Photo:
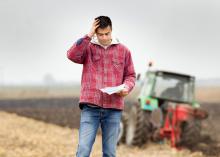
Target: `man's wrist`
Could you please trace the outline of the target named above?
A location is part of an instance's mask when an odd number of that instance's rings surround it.
[[[87,34],[88,36],[88,37],[92,38],[94,35],[94,33],[91,33],[91,32]]]

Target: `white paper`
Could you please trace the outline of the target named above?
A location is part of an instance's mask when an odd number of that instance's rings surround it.
[[[113,87],[107,87],[100,89],[103,93],[106,93],[110,95],[116,93],[117,93],[124,89],[125,88],[125,84],[121,84],[121,85]]]

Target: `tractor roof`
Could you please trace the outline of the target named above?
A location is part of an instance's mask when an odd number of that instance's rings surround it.
[[[179,73],[168,71],[160,70],[156,70],[151,72],[155,72],[157,74],[161,73],[165,74],[178,76],[183,77],[190,79],[195,79],[195,77],[190,75]]]

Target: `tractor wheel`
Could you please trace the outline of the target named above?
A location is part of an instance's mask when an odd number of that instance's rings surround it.
[[[118,145],[121,143],[125,143],[126,135],[126,131],[128,118],[128,114],[124,112],[123,112],[120,124],[120,129],[118,139]]]
[[[181,146],[191,147],[197,145],[195,144],[199,143],[200,139],[201,135],[200,137],[201,127],[201,121],[194,119],[192,120],[190,120],[183,123],[181,127],[182,130],[180,143]]]
[[[146,111],[143,110],[139,104],[134,104],[136,105],[132,105],[131,108],[130,113],[128,117],[126,133],[126,138],[125,140],[127,145],[133,145],[140,146],[144,144],[151,136],[152,124],[150,121],[150,112]]]

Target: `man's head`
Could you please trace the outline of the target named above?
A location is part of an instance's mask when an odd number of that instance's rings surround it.
[[[112,23],[110,18],[106,16],[100,16],[96,18],[95,19],[95,20],[99,20],[99,25],[97,29],[96,28],[96,33],[99,43],[105,46],[107,46],[111,43],[112,37],[111,35],[112,31]]]

